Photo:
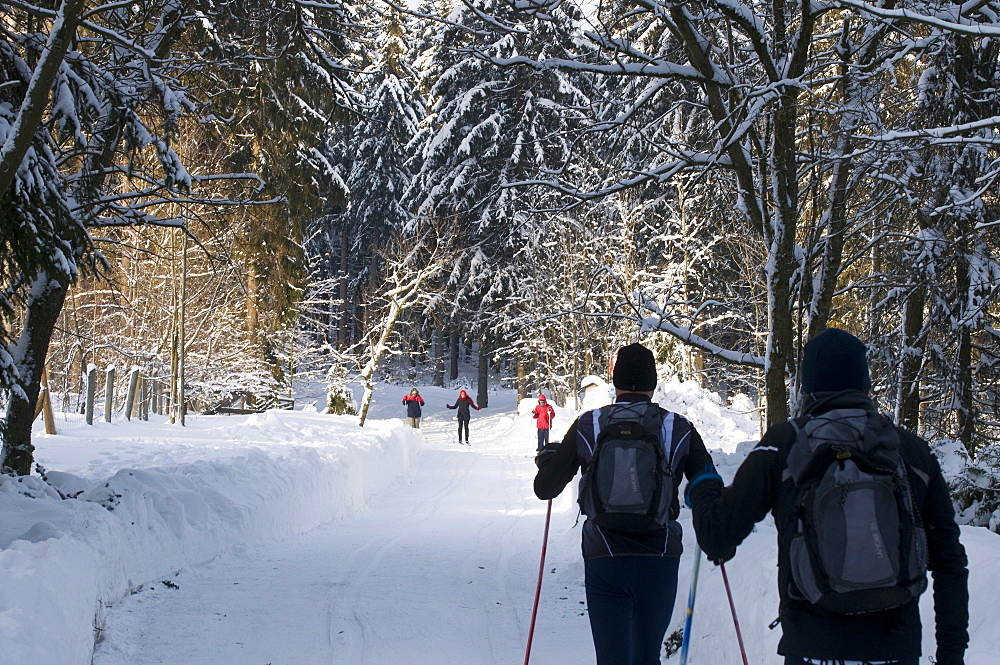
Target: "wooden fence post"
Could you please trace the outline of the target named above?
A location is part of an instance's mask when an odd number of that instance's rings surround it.
[[[114,389],[116,370],[115,365],[110,365],[106,370],[105,390],[104,421],[110,423],[112,420],[112,413],[114,398]]]
[[[163,407],[162,399],[163,393],[163,384],[160,380],[156,380],[153,385],[153,399],[152,397],[153,412],[159,415],[164,415],[166,410]]]
[[[51,395],[47,373],[47,368],[43,365],[42,376],[42,384],[43,398],[42,407],[45,430],[46,434],[52,435],[57,434],[54,419]]]
[[[92,363],[87,365],[86,374],[86,389],[85,416],[86,424],[93,425],[93,417],[96,387],[96,375],[97,367]]]
[[[144,377],[140,377],[140,387],[139,391],[140,395],[140,404],[139,402],[140,418],[145,421],[148,421],[149,415],[149,404],[150,380]]]
[[[130,421],[133,414],[137,389],[138,386],[140,367],[133,367],[130,372],[128,389],[127,393],[125,411],[125,418]]]

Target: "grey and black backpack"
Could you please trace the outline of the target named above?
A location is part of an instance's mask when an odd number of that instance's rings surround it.
[[[665,439],[663,432],[672,428],[674,414],[660,409],[656,404],[644,401],[609,405],[601,409],[598,416],[596,444],[581,479],[578,502],[582,513],[599,526],[620,531],[640,533],[663,529],[670,520],[670,511],[673,495],[673,478],[668,454],[670,434]]]
[[[927,555],[926,536],[901,455],[899,435],[890,421],[874,411],[858,409],[837,409],[811,417],[800,427],[792,422],[798,437],[788,453],[786,473],[796,485],[794,524],[790,548],[791,598],[804,599],[831,612],[847,614],[866,613],[896,607],[918,597],[926,589]]]

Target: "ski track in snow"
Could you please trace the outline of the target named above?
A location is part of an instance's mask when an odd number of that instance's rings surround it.
[[[407,479],[373,500],[367,511],[265,548],[217,558],[203,567],[181,571],[171,582],[180,588],[155,583],[108,610],[105,635],[95,653],[93,665],[141,665],[164,663],[192,665],[431,664],[515,663],[523,661],[544,521],[544,505],[533,496],[531,484],[535,469],[529,455],[510,452],[510,441],[502,439],[511,420],[501,415],[473,419],[472,447],[458,446],[454,439],[454,420],[423,420],[424,446]],[[593,659],[585,617],[574,611],[572,621],[578,625],[576,645],[561,652],[558,662],[578,650],[580,659]],[[525,451],[532,452],[534,441],[525,441]]]

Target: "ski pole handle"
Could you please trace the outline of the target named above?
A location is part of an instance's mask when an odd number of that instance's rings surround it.
[[[544,566],[552,507],[552,499],[548,500],[544,530],[542,547],[536,588],[529,628],[529,632],[527,641],[524,665],[528,665],[529,661],[540,595],[544,570]]]

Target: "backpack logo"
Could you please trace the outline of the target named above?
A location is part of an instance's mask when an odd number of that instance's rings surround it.
[[[579,503],[583,514],[600,526],[615,530],[638,533],[663,529],[669,521],[673,484],[663,439],[664,415],[657,405],[648,402],[615,404],[602,409],[598,416],[598,436],[591,458],[580,480]]]
[[[916,598],[926,589],[927,555],[926,535],[914,499],[900,451],[899,435],[890,422],[875,412],[861,409],[837,409],[811,418],[801,428],[793,422],[798,437],[788,453],[787,470],[796,487],[793,534],[789,550],[791,579],[789,597],[805,600],[835,613],[852,614],[878,611],[896,607]]]

